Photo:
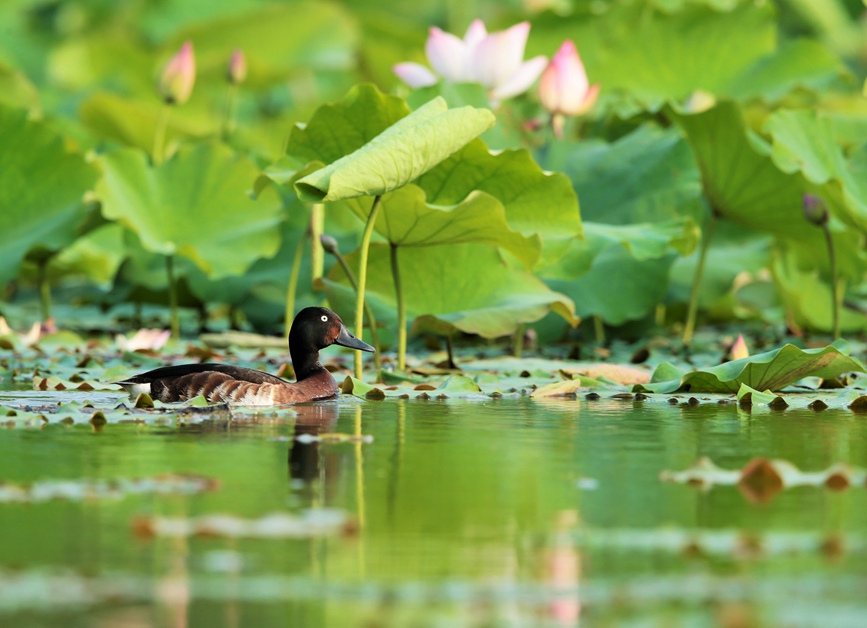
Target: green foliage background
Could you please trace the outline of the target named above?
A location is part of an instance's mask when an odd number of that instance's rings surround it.
[[[706,319],[754,318],[830,332],[832,280],[824,234],[802,216],[803,194],[819,196],[830,211],[828,230],[837,252],[843,332],[864,331],[867,203],[867,100],[862,95],[867,43],[857,0],[709,0],[441,2],[421,1],[270,2],[257,0],[59,0],[11,0],[0,5],[0,233],[0,313],[13,317],[33,301],[38,285],[81,307],[120,308],[126,303],[169,302],[162,256],[173,255],[181,303],[260,331],[280,329],[292,260],[306,230],[334,235],[352,262],[370,197],[327,202],[320,214],[296,197],[293,183],[353,152],[435,96],[443,95],[455,119],[461,106],[489,107],[480,86],[443,84],[412,92],[392,74],[392,65],[406,60],[423,61],[428,26],[461,34],[475,17],[495,31],[527,18],[532,24],[526,55],[552,55],[564,39],[574,39],[592,82],[602,84],[600,100],[587,117],[568,121],[564,140],[553,139],[534,89],[495,107],[496,125],[411,183],[384,196],[371,257],[370,302],[381,323],[394,332],[395,297],[389,274],[389,246],[397,248],[405,276],[407,310],[417,329],[498,337],[537,320],[546,339],[560,337],[580,318],[594,317],[611,327],[683,321],[702,241],[709,244],[697,301]],[[197,79],[191,100],[170,113],[165,164],[150,162],[161,105],[154,84],[164,62],[188,39],[196,49]],[[346,276],[314,239],[302,259],[297,307],[326,301],[349,319],[352,299]],[[234,93],[226,82],[226,63],[235,48],[247,55],[250,76]]]

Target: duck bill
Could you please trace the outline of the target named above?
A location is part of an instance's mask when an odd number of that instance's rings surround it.
[[[345,326],[341,324],[341,328],[336,340],[335,339],[335,344],[354,349],[370,352],[375,352],[374,347],[360,340],[347,330]]]

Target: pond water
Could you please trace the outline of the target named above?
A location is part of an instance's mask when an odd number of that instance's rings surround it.
[[[295,407],[296,416],[142,423],[60,424],[0,430],[0,479],[20,485],[39,481],[152,478],[169,474],[194,474],[219,481],[207,490],[120,490],[114,495],[76,496],[74,485],[58,498],[0,501],[0,625],[7,626],[492,626],[864,626],[867,609],[867,491],[862,485],[839,491],[814,486],[787,488],[760,504],[733,485],[704,489],[659,480],[661,470],[683,470],[705,455],[724,468],[739,468],[755,456],[784,459],[809,472],[840,462],[867,468],[867,420],[845,410],[748,413],[732,404],[675,405],[607,399],[540,401],[523,398],[480,401],[434,400],[339,401]],[[198,535],[165,532],[154,522],[222,513],[252,520],[277,512],[309,517],[310,526],[293,537],[231,534],[233,522]],[[311,437],[328,431],[368,437],[349,442],[317,441]],[[21,403],[23,393],[0,393],[2,404]],[[65,393],[42,393],[44,398],[62,399]]]

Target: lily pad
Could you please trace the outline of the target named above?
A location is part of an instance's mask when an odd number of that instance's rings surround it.
[[[101,160],[105,176],[97,187],[97,194],[102,202],[102,211],[106,218],[118,221],[137,233],[145,249],[164,255],[181,255],[188,258],[213,278],[241,274],[258,259],[275,255],[280,243],[278,225],[283,218],[280,202],[275,192],[266,191],[255,201],[249,198],[247,190],[260,172],[250,160],[216,142],[182,148],[173,158],[158,166],[151,166],[141,150],[123,149],[107,154]]]
[[[667,363],[661,364],[654,373],[649,384],[640,384],[633,387],[633,392],[671,393],[682,392],[737,393],[743,384],[755,390],[777,391],[803,378],[812,376],[830,379],[847,372],[866,372],[863,362],[849,355],[849,344],[842,340],[838,340],[827,347],[803,350],[790,344],[779,349],[755,355],[703,370],[684,373]]]

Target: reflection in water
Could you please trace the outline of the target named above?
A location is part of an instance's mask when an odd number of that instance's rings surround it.
[[[338,419],[338,406],[335,402],[325,404],[303,405],[295,406],[296,416],[294,437],[304,434],[314,436],[332,431]],[[289,446],[288,457],[289,478],[306,482],[310,482],[320,477],[320,441],[304,443],[293,440]]]

